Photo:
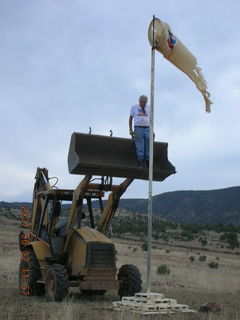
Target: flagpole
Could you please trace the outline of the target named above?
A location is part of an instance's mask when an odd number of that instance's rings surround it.
[[[153,157],[154,133],[153,129],[154,125],[154,89],[155,67],[155,36],[154,32],[155,28],[155,17],[153,14],[153,26],[152,31],[153,33],[152,37],[151,60],[151,86],[150,91],[151,89],[150,96],[150,139],[149,162],[149,175],[148,198],[148,245],[147,268],[147,292],[150,293],[151,291],[151,277],[152,255],[152,201],[152,192],[153,170]]]

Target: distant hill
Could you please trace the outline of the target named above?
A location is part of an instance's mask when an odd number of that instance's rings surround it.
[[[21,207],[31,207],[32,205],[32,203],[28,202],[10,202],[0,201],[0,208],[11,209],[21,209]]]
[[[240,187],[232,187],[223,189],[203,191],[181,191],[169,192],[157,195],[153,197],[153,213],[163,218],[173,221],[185,223],[200,224],[210,224],[212,225],[221,223],[224,224],[229,224],[240,225]],[[119,208],[135,212],[147,213],[147,199],[122,199],[119,204]],[[8,208],[19,209],[23,206],[31,206],[31,203],[25,202],[13,202],[11,203],[2,201],[0,204],[0,208]],[[69,205],[64,205],[65,210]],[[94,207],[97,205],[94,202]]]
[[[153,199],[153,211],[155,215],[158,215],[169,220],[185,223],[202,224],[216,224],[220,223],[227,224],[235,224],[240,225],[240,187],[232,187],[223,189],[203,191],[181,191],[169,192],[154,196]],[[136,212],[147,213],[147,199],[122,199],[120,202],[120,208],[127,209]]]
[[[30,207],[30,208],[32,207],[32,203],[30,202],[10,202],[0,201],[0,208],[11,209],[17,209],[21,210],[21,207]],[[64,204],[61,206],[65,209],[69,207],[69,205],[68,204]]]

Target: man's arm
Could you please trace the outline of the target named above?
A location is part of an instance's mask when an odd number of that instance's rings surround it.
[[[132,137],[134,134],[134,132],[132,128],[132,124],[133,116],[130,115],[129,120],[129,132]]]

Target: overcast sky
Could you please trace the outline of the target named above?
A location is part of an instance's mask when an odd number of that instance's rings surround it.
[[[36,166],[48,168],[50,176],[57,176],[59,179],[58,188],[75,188],[81,176],[69,175],[67,165],[67,156],[71,133],[76,131],[86,133],[91,125],[93,133],[109,135],[109,129],[113,130],[114,136],[128,137],[128,120],[130,107],[137,102],[139,95],[150,93],[150,48],[147,35],[148,26],[153,15],[170,24],[173,32],[197,58],[207,81],[213,104],[211,114],[206,114],[203,99],[193,82],[156,52],[155,113],[155,126],[156,140],[168,142],[169,160],[176,166],[177,174],[170,177],[165,181],[154,183],[154,194],[176,190],[214,189],[239,185],[240,181],[240,125],[240,78],[239,74],[240,66],[240,2],[236,0],[169,1],[113,0],[6,0],[0,0],[0,85],[1,133],[0,176],[1,182],[0,201],[31,201]],[[130,187],[124,197],[147,197],[148,189],[147,182],[136,180]]]

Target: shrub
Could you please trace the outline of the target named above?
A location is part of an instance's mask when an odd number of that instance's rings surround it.
[[[199,261],[202,262],[206,261],[206,256],[205,255],[201,255],[200,257],[199,255]]]
[[[208,264],[209,268],[216,269],[220,268],[219,267],[219,264],[216,262],[211,262]]]
[[[159,233],[155,232],[153,234],[153,238],[154,240],[158,240],[159,238]]]
[[[191,257],[190,255],[189,260],[192,264],[195,260],[196,259],[192,256]]]
[[[162,239],[167,242],[169,241],[169,234],[167,233],[162,233],[164,234],[160,234],[159,237],[161,239]]]
[[[224,241],[226,240],[230,246],[231,249],[234,249],[236,246],[238,249],[239,245],[238,237],[237,233],[233,232],[226,232],[220,236],[220,241]]]
[[[141,247],[143,251],[147,251],[148,249],[148,243],[145,241],[141,246]]]
[[[163,264],[159,266],[158,266],[157,270],[157,274],[160,275],[169,275],[170,273],[170,269],[166,266],[168,265]]]
[[[198,225],[188,224],[182,224],[182,229],[189,232],[190,233],[196,233],[196,234],[200,232],[201,231],[203,227]]]
[[[182,231],[180,235],[185,239],[183,240],[190,241],[194,240],[194,236],[193,235],[190,231]]]
[[[202,245],[202,247],[206,246],[208,242],[207,240],[201,237],[200,236],[199,241]]]
[[[167,250],[164,252],[169,253],[170,253],[170,250]]]

